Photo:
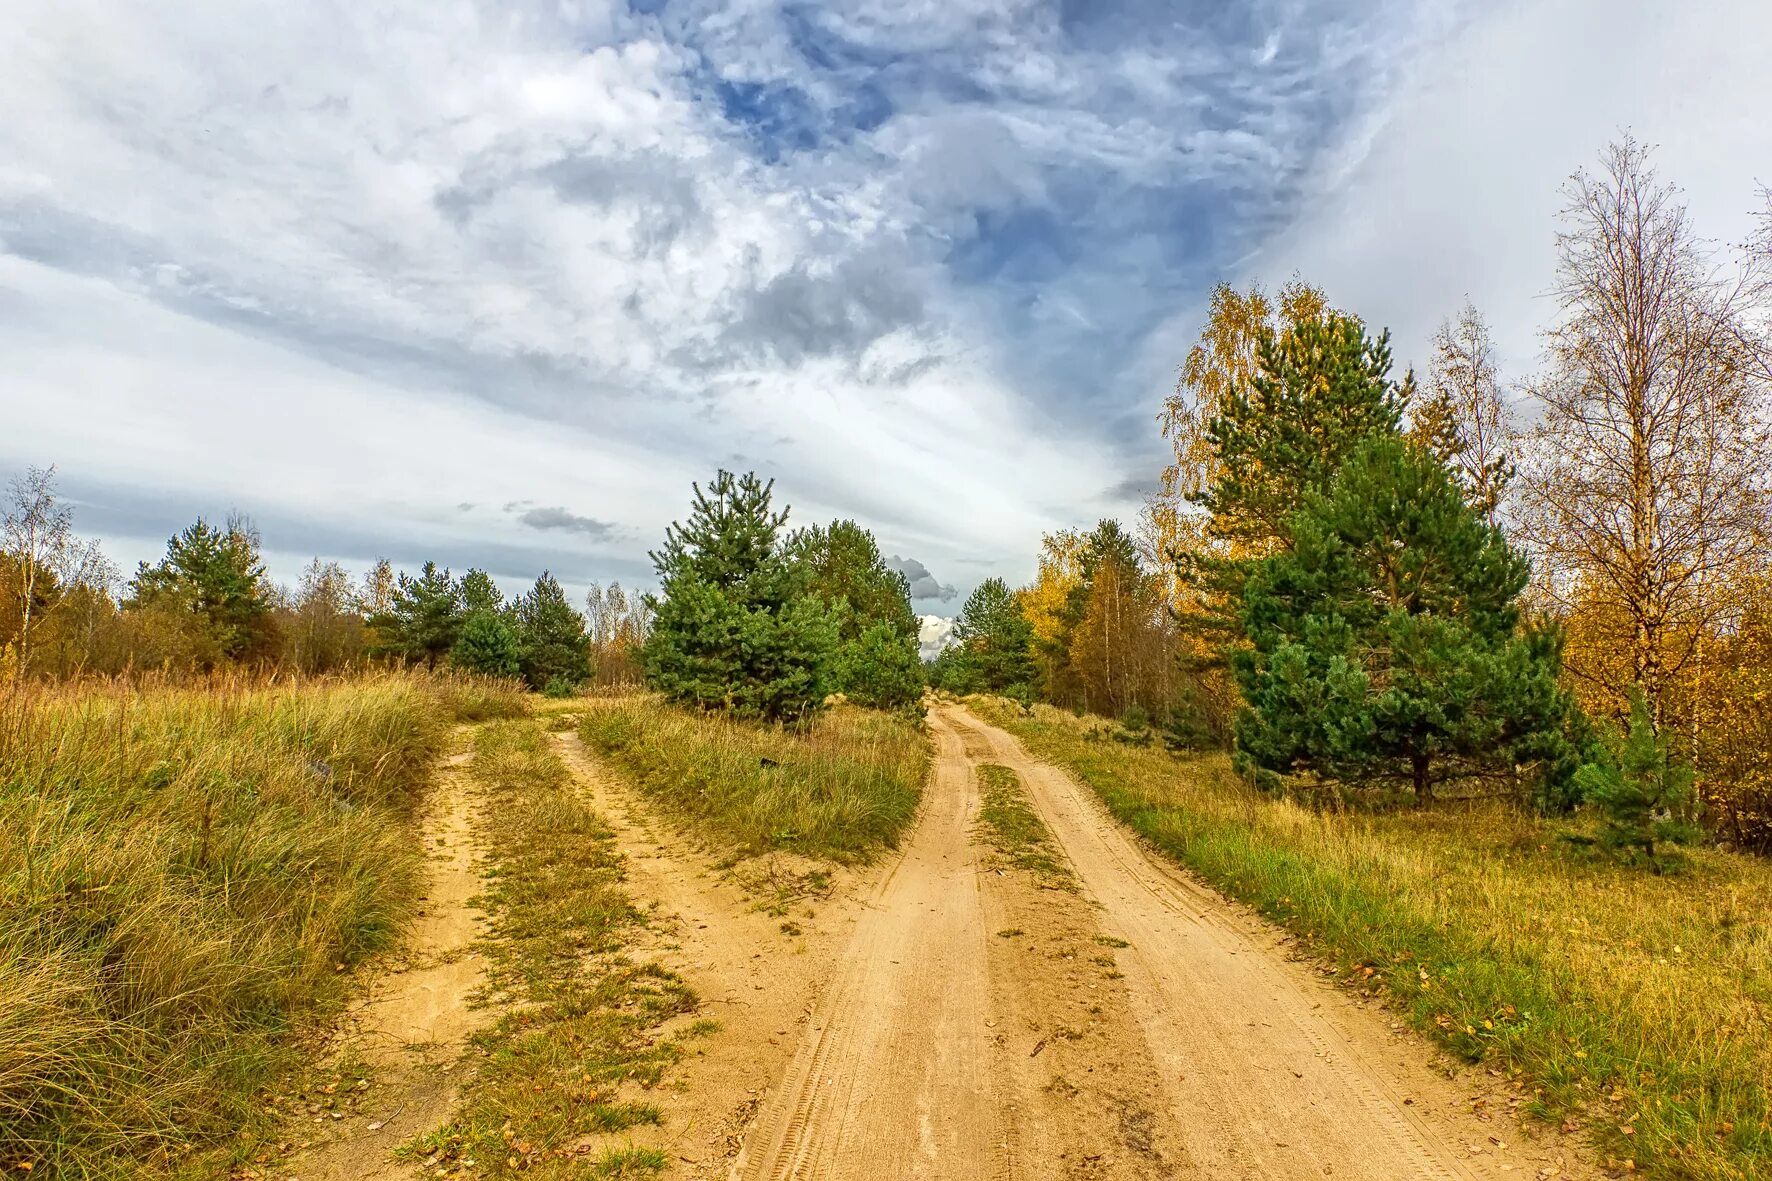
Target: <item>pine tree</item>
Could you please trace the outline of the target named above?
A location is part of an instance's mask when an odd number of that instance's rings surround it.
[[[460,634],[464,619],[460,588],[447,569],[427,560],[417,578],[401,573],[398,578],[387,609],[371,618],[370,624],[377,636],[376,652],[433,667],[453,649]]]
[[[271,594],[260,559],[258,535],[244,518],[230,518],[225,528],[217,528],[201,518],[168,541],[165,557],[154,567],[142,562],[131,584],[134,606],[168,607],[195,619],[202,633],[200,640],[201,663],[212,664],[219,659],[240,659],[264,650],[270,638]]]
[[[502,593],[487,572],[478,568],[470,568],[462,577],[458,586],[458,592],[464,612],[470,614],[478,612],[498,612],[504,605]]]
[[[911,603],[909,583],[902,573],[888,567],[872,534],[853,521],[837,521],[827,528],[814,525],[791,536],[786,550],[804,579],[806,591],[828,604],[837,623],[839,648],[832,665],[832,688],[856,703],[885,708],[904,708],[919,700],[923,685],[918,639],[919,624]]]
[[[1001,578],[991,578],[980,584],[968,598],[953,628],[954,656],[946,687],[962,692],[988,692],[1025,696],[1031,693],[1034,668],[1031,652],[1032,631],[1014,596]]]
[[[477,674],[511,678],[517,677],[522,672],[522,649],[516,632],[504,612],[478,611],[467,616],[450,656],[450,664]]]
[[[664,547],[651,555],[662,584],[659,595],[648,600],[654,611],[653,628],[643,651],[648,682],[674,701],[775,720],[797,718],[820,707],[829,690],[831,661],[837,644],[837,623],[825,601],[807,591],[803,574],[789,560],[777,538],[788,514],[771,509],[771,487],[751,473],[739,478],[722,469],[705,492],[696,484],[692,511],[687,522],[670,526]]]
[[[1639,690],[1631,694],[1631,715],[1626,733],[1600,745],[1600,758],[1581,767],[1575,778],[1581,794],[1602,816],[1601,844],[1611,850],[1640,849],[1651,867],[1659,874],[1662,865],[1657,859],[1656,844],[1686,844],[1700,835],[1692,820],[1694,775],[1690,765],[1672,758],[1666,736],[1657,733],[1646,696]]]
[[[1399,384],[1391,380],[1388,333],[1371,340],[1359,319],[1336,312],[1301,321],[1280,334],[1264,333],[1258,347],[1259,369],[1246,389],[1233,389],[1210,426],[1210,439],[1218,464],[1217,478],[1200,500],[1212,513],[1212,533],[1223,540],[1240,542],[1259,555],[1286,543],[1288,519],[1309,492],[1325,490],[1343,463],[1368,437],[1395,435],[1413,391],[1412,375]]]
[[[523,676],[532,688],[552,693],[571,692],[589,677],[589,643],[584,619],[572,605],[551,573],[544,571],[530,591],[515,602],[513,612],[520,651]]]
[[[1523,626],[1517,598],[1527,581],[1528,565],[1466,501],[1461,488],[1437,460],[1400,439],[1379,437],[1355,450],[1326,493],[1313,493],[1289,522],[1290,545],[1256,566],[1245,587],[1241,620],[1252,645],[1232,660],[1248,705],[1237,725],[1238,763],[1260,781],[1272,784],[1277,773],[1307,770],[1351,784],[1400,783],[1427,800],[1435,784],[1450,778],[1485,777],[1511,783],[1517,766],[1536,765],[1541,781],[1568,773],[1567,745],[1561,732],[1571,707],[1558,685],[1559,639],[1554,633]]]

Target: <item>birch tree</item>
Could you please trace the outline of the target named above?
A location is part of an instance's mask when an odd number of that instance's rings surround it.
[[[1611,639],[1629,651],[1630,684],[1603,687],[1620,701],[1632,685],[1644,691],[1659,722],[1667,685],[1694,656],[1725,601],[1719,589],[1738,578],[1767,532],[1769,462],[1767,353],[1753,321],[1765,292],[1762,265],[1722,268],[1712,245],[1697,236],[1677,190],[1657,177],[1648,148],[1627,136],[1604,149],[1597,171],[1578,170],[1566,185],[1555,290],[1562,320],[1546,334],[1549,366],[1534,388],[1542,412],[1523,489],[1525,523],[1549,576],[1548,591],[1568,609],[1578,594],[1610,600],[1628,633]]]

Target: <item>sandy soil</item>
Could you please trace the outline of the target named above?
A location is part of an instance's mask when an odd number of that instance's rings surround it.
[[[421,821],[421,838],[428,857],[428,880],[423,910],[409,935],[402,956],[371,982],[364,998],[347,1015],[338,1036],[337,1052],[358,1055],[373,1069],[373,1087],[350,1117],[315,1128],[328,1137],[292,1161],[290,1175],[303,1181],[380,1181],[417,1176],[416,1168],[394,1161],[389,1154],[401,1141],[446,1123],[463,1066],[460,1060],[469,1035],[494,1016],[488,1010],[471,1008],[469,1000],[482,981],[483,963],[470,946],[483,935],[485,915],[468,904],[482,889],[473,834],[474,804],[460,754],[449,761]]]

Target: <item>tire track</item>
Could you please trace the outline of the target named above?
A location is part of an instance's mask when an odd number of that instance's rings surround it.
[[[731,1175],[744,1181],[846,1181],[865,1178],[1012,1178],[1015,1136],[1007,1120],[1007,1106],[993,1079],[991,996],[977,854],[970,839],[978,808],[976,786],[957,738],[948,734],[932,770],[923,812],[894,868],[872,895],[786,1078],[768,1105]]]

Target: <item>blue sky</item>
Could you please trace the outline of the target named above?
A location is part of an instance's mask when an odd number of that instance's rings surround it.
[[[1214,282],[1306,276],[1395,336],[1405,363],[1469,293],[1494,321],[1511,378],[1529,374],[1546,318],[1557,183],[1623,126],[1656,143],[1705,233],[1738,238],[1772,169],[1772,14],[1755,0],[1524,3],[1082,0],[854,0],[818,4],[744,0],[271,2],[266,0],[25,0],[0,53],[0,467],[57,463],[79,523],[128,568],[196,514],[250,513],[283,579],[310,557],[484,565],[512,586],[549,567],[567,583],[648,581],[647,552],[688,502],[688,484],[722,465],[770,474],[799,522],[855,516],[918,572],[921,611],[947,615],[982,577],[1028,578],[1041,532],[1135,512],[1164,462],[1154,418]]]

